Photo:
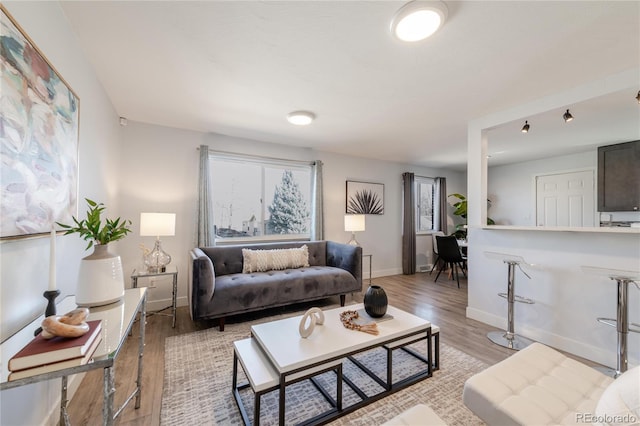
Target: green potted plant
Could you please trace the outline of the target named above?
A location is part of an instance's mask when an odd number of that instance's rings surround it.
[[[124,238],[130,231],[131,221],[119,218],[102,220],[102,214],[106,208],[103,203],[97,203],[87,198],[88,209],[85,219],[79,220],[73,216],[74,225],[56,223],[66,231],[63,235],[77,234],[88,243],[86,250],[93,246],[94,250],[92,254],[83,258],[80,265],[76,295],[76,305],[81,306],[99,306],[115,302],[124,295],[124,276],[120,257],[109,252],[108,243]]]
[[[467,233],[466,227],[467,223],[467,200],[465,196],[461,194],[457,193],[454,193],[447,196],[449,197],[453,197],[459,200],[452,205],[456,209],[453,213],[454,215],[459,216],[464,219],[464,223],[457,224],[455,230],[451,235],[455,236],[458,239],[466,239]],[[487,218],[487,225],[494,225],[495,221],[491,218]],[[490,200],[487,200],[489,207],[491,203]]]

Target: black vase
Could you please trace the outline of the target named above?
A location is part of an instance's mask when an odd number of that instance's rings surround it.
[[[366,292],[364,296],[364,307],[367,314],[372,317],[376,318],[383,317],[385,314],[387,309],[388,301],[386,294],[383,288],[377,285],[370,285]]]

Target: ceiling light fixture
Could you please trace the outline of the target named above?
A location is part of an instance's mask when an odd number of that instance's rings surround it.
[[[397,11],[391,23],[391,33],[397,38],[402,41],[409,42],[419,41],[425,39],[433,34],[443,25],[448,14],[448,10],[446,4],[441,1],[429,1],[413,0],[406,4]]]
[[[563,113],[563,118],[565,122],[569,122],[573,120],[574,117],[573,117],[569,111],[569,109],[568,108],[564,114]]]
[[[528,121],[525,121],[525,123],[521,130],[522,133],[528,133],[530,126],[528,123]]]
[[[315,118],[315,114],[307,111],[296,111],[288,114],[287,119],[291,124],[303,126],[304,125],[309,125]]]
[[[639,90],[637,95],[636,98],[636,99],[640,105],[640,90]]]

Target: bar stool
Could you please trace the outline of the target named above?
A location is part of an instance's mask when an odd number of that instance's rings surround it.
[[[617,310],[616,319],[599,317],[597,321],[617,329],[617,367],[615,370],[607,368],[603,371],[607,374],[616,377],[628,370],[628,336],[629,332],[640,333],[640,325],[633,323],[629,324],[628,309],[628,291],[629,283],[633,283],[640,289],[637,281],[640,281],[640,272],[636,271],[628,271],[587,266],[581,266],[585,273],[606,277],[617,282]]]
[[[534,300],[515,295],[515,268],[518,267],[527,278],[532,279],[522,268],[522,264],[533,266],[532,264],[528,264],[522,257],[506,254],[494,252],[485,252],[486,256],[491,259],[501,260],[508,265],[508,282],[507,293],[498,293],[499,296],[507,299],[508,303],[508,326],[506,332],[488,332],[487,337],[493,342],[501,346],[516,350],[521,350],[533,343],[530,339],[515,334],[514,330],[515,326],[514,319],[514,308],[515,302],[529,304],[534,304]]]

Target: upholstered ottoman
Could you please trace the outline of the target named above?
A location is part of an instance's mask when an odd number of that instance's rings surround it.
[[[446,426],[446,423],[429,407],[423,404],[418,404],[403,412],[380,426]]]
[[[616,416],[620,416],[618,424],[633,424],[640,421],[640,400],[638,388],[640,384],[640,366],[628,371],[614,382],[613,378],[609,377],[586,365],[567,357],[559,352],[541,344],[535,343],[468,379],[463,389],[463,401],[466,406],[489,425],[503,425],[522,424],[537,425],[593,423]],[[616,403],[610,403],[617,398]]]

